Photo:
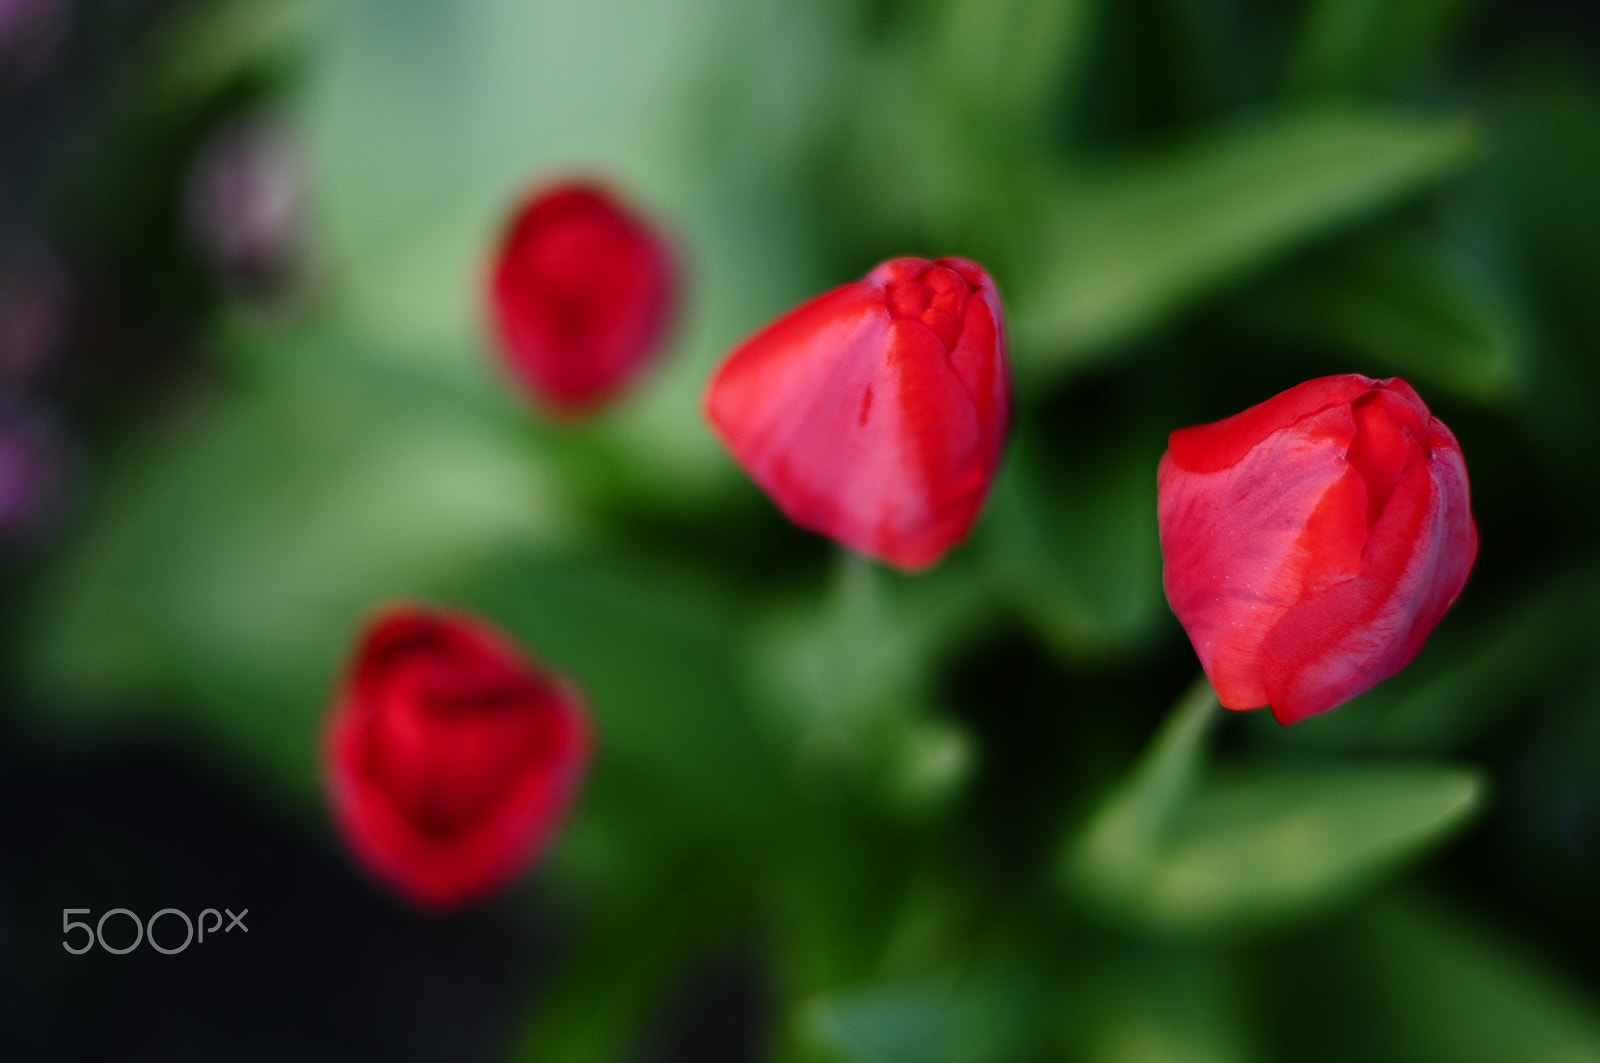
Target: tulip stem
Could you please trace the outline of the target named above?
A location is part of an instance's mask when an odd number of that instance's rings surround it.
[[[836,581],[841,599],[851,601],[870,600],[876,588],[877,575],[874,562],[864,555],[848,548],[840,547]]]
[[[1198,786],[1206,765],[1210,731],[1222,711],[1208,680],[1202,675],[1174,704],[1162,726],[1124,783],[1112,792],[1068,850],[1066,869],[1069,877],[1093,893],[1113,895],[1138,883],[1156,860]]]
[[[1206,677],[1202,675],[1177,699],[1130,779],[1127,793],[1137,800],[1154,839],[1167,835],[1198,784],[1206,763],[1211,729],[1220,716],[1220,705]]]

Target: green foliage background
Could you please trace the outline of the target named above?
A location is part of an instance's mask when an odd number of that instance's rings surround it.
[[[218,0],[184,9],[131,63],[123,136],[179,127],[243,79],[261,80],[306,147],[314,209],[314,298],[292,315],[224,303],[206,325],[217,385],[181,426],[127,434],[105,452],[90,510],[28,578],[14,659],[29,732],[55,742],[156,732],[230,766],[332,848],[316,765],[320,721],[349,644],[371,610],[394,599],[433,599],[483,613],[589,692],[600,748],[580,808],[547,862],[505,904],[559,904],[577,927],[555,980],[530,1000],[508,1059],[617,1059],[688,962],[730,941],[753,942],[778,998],[772,1058],[886,1063],[1600,1060],[1592,962],[1600,945],[1600,554],[1600,83],[1593,63],[1555,43],[1488,32],[1489,15],[1465,0],[1128,0],[547,0]],[[1153,473],[1170,429],[1226,416],[1302,380],[1334,371],[1406,376],[1462,440],[1484,543],[1472,584],[1412,669],[1336,712],[1284,731],[1262,714],[1216,720],[1187,688],[1198,667],[1161,594]],[[845,555],[788,525],[721,452],[699,417],[702,383],[729,347],[778,312],[895,254],[968,255],[991,268],[1010,312],[1019,407],[1002,477],[972,540],[931,573],[910,579]],[[541,423],[498,370],[483,324],[481,278],[505,214],[529,186],[571,173],[608,179],[669,227],[688,267],[686,310],[669,356],[629,400],[579,428]],[[98,203],[118,173],[111,169],[75,194]]]

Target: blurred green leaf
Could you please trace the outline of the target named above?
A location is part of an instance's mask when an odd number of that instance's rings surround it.
[[[1433,899],[1416,898],[1375,907],[1358,922],[1352,946],[1360,952],[1368,990],[1384,1014],[1394,1058],[1433,1059],[1455,1063],[1496,1063],[1512,1059],[1529,1063],[1575,1063],[1600,1059],[1600,1010],[1575,987]]]
[[[1057,131],[1080,79],[1098,6],[1097,0],[945,0],[907,8],[895,15],[885,43],[862,56],[839,165],[828,178],[845,193],[841,209],[827,211],[824,220],[851,255],[874,255],[924,248],[923,253],[977,256],[993,271],[1005,266],[1011,249],[1027,238],[1019,217],[1031,196],[1030,179],[1058,146]]]
[[[1040,270],[1014,298],[1019,353],[1015,363],[1020,378],[1037,381],[1062,372],[1094,350],[1119,342],[1161,321],[1186,304],[1295,247],[1432,184],[1462,166],[1473,154],[1475,141],[1465,121],[1418,118],[1384,111],[1303,109],[1221,132],[1159,158],[1066,178],[1051,197],[1035,231]]]
[[[1414,858],[1466,823],[1479,808],[1483,782],[1472,770],[1417,764],[1376,764],[1327,767],[1306,765],[1258,770],[1209,781],[1171,842],[1141,904],[1155,921],[1187,929],[1231,928],[1275,922],[1324,908],[1368,887],[1405,860]]]
[[[305,792],[314,782],[315,735],[341,659],[365,614],[389,600],[446,593],[500,549],[569,544],[578,522],[537,456],[524,450],[511,422],[483,417],[481,408],[453,401],[448,393],[346,364],[292,372],[218,408],[205,424],[161,453],[129,463],[106,489],[101,510],[74,551],[43,582],[26,665],[31,681],[53,701],[90,707],[174,700],[203,709],[193,722],[293,789]]]
[[[1355,894],[1461,826],[1479,806],[1483,780],[1471,770],[1417,763],[1282,765],[1235,770],[1201,781],[1207,722],[1216,710],[1208,692],[1195,689],[1173,715],[1128,783],[1109,797],[1066,851],[1066,871],[1079,893],[1109,915],[1167,934],[1210,934],[1253,930],[1317,913]]]
[[[974,118],[1019,130],[1033,130],[1064,87],[1074,81],[1096,16],[1097,0],[947,0],[934,43],[927,53],[929,71],[951,90],[949,103],[972,108]]]
[[[946,873],[948,865],[924,823],[880,814],[870,801],[807,800],[804,828],[780,845],[766,881],[767,913],[773,935],[773,969],[792,1020],[814,1000],[883,980],[916,982],[967,960],[972,898],[962,884]],[[784,1020],[783,1040],[795,1045],[807,1039],[799,1024]]]
[[[597,800],[608,800],[620,826],[636,834],[655,835],[674,828],[705,836],[715,828],[743,829],[745,837],[776,834],[782,826],[783,779],[744,692],[736,632],[742,619],[717,592],[715,581],[661,559],[530,554],[499,559],[474,575],[467,600],[496,618],[547,661],[576,679],[584,690],[596,723],[596,759],[591,781]],[[649,818],[636,815],[640,806],[653,810]]]
[[[856,255],[883,255],[885,249],[931,244],[973,255],[987,254],[985,229],[1006,229],[1007,196],[999,191],[1015,183],[1010,172],[1017,158],[1017,143],[1007,137],[1008,124],[992,129],[970,119],[963,106],[971,101],[943,79],[942,74],[912,42],[884,49],[863,70],[842,149],[841,168],[828,178],[841,184],[844,196],[836,215],[826,219],[836,225],[837,237]]]
[[[1228,954],[1175,948],[1130,947],[1120,941],[1117,947],[1103,948],[1081,962],[1063,987],[1066,997],[1061,1003],[1065,1055],[1061,1057],[1095,1063],[1250,1063],[1261,1058],[1244,1002],[1249,996],[1237,963]]]
[[[994,616],[993,603],[982,583],[960,561],[947,561],[931,574],[910,578],[892,573],[854,553],[841,551],[835,581],[822,600],[788,605],[772,611],[753,635],[751,670],[756,689],[783,739],[794,751],[796,776],[819,794],[865,786],[903,807],[921,807],[948,798],[965,781],[973,758],[968,738],[956,725],[930,716],[934,670],[947,648],[957,645]]]
[[[1600,81],[1591,65],[1561,55],[1540,55],[1517,65],[1499,86],[1491,113],[1498,146],[1477,210],[1497,220],[1522,298],[1530,308],[1532,339],[1520,426],[1539,460],[1528,470],[1542,480],[1547,500],[1582,524],[1593,525],[1600,494],[1570,491],[1570,485],[1590,478],[1600,446],[1600,360],[1592,355],[1600,346],[1600,300],[1595,300],[1593,279],[1600,270],[1600,211],[1594,210],[1594,190],[1600,183]]]
[[[193,107],[229,87],[229,82],[261,67],[285,61],[310,48],[327,8],[310,0],[227,0],[185,6],[172,21],[161,24],[154,44],[156,65],[151,83],[158,105],[170,108]]]
[[[1583,347],[1600,337],[1600,307],[1596,307],[1589,279],[1600,262],[1600,215],[1592,209],[1592,192],[1600,175],[1600,80],[1591,67],[1570,61],[1552,60],[1526,64],[1504,80],[1494,115],[1499,151],[1493,156],[1494,199],[1479,209],[1496,211],[1532,301],[1565,343]],[[1586,359],[1587,380],[1593,384],[1596,372]]]
[[[1205,769],[1210,731],[1222,711],[1208,682],[1202,676],[1183,694],[1125,782],[1105,798],[1081,834],[1065,850],[1067,878],[1091,895],[1110,896],[1138,887],[1150,878],[1160,851],[1193,800]]]
[[[1362,243],[1322,265],[1272,286],[1248,303],[1251,320],[1293,343],[1341,347],[1373,376],[1401,375],[1423,387],[1435,386],[1480,403],[1503,403],[1518,390],[1526,346],[1506,294],[1472,273],[1461,257],[1435,241],[1388,233]]]
[[[1026,1057],[1040,1012],[1031,1006],[1037,989],[1020,972],[990,964],[968,977],[880,983],[809,1001],[796,1016],[800,1042],[824,1059],[850,1063],[984,1063]]]
[[[680,975],[705,940],[728,933],[728,914],[737,898],[729,896],[730,878],[707,863],[686,867],[672,858],[631,878],[632,894],[608,905],[589,902],[579,918],[585,936],[533,1008],[521,1014],[510,1058],[531,1063],[560,1060],[564,1063],[609,1063],[623,1057],[647,1032],[647,1025],[669,1001],[673,976]]]
[[[1154,472],[1164,444],[1161,434],[1108,441],[1105,450],[1070,461],[1049,462],[1023,437],[1015,441],[980,528],[980,562],[1005,596],[1059,652],[1076,659],[1097,659],[1130,651],[1143,644],[1166,614],[1155,507]]]
[[[1316,0],[1309,7],[1290,63],[1289,86],[1299,90],[1350,90],[1381,87],[1396,78],[1426,67],[1442,50],[1448,35],[1472,5],[1472,0],[1409,0],[1403,4],[1386,0]]]
[[[930,985],[894,985],[874,988],[813,1003],[801,1019],[809,1039],[832,1050],[838,1058],[863,1063],[941,1063],[946,1060],[973,1059],[971,1048],[952,1045],[951,1015],[952,993]]]

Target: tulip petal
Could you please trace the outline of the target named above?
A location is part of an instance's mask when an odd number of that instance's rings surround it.
[[[659,352],[671,323],[678,288],[673,253],[666,241],[604,189],[582,183],[551,186],[526,201],[512,219],[489,279],[490,310],[507,366],[535,401],[551,413],[571,417],[586,414],[617,397]]]
[[[1334,707],[1405,667],[1458,596],[1476,557],[1477,538],[1470,511],[1467,475],[1459,444],[1407,383],[1348,375],[1309,381],[1232,418],[1175,432],[1158,472],[1160,530],[1167,595],[1224,707],[1247,710],[1267,703],[1285,724]]]
[[[1214,423],[1177,430],[1170,435],[1168,452],[1176,466],[1191,472],[1209,473],[1228,468],[1238,462],[1268,435],[1286,429],[1298,421],[1332,407],[1347,404],[1371,390],[1379,382],[1363,376],[1349,374],[1307,381],[1247,410]]]
[[[928,270],[919,260],[895,260],[864,281],[843,286],[796,308],[745,342],[722,366],[708,387],[707,420],[750,475],[794,522],[911,571],[929,566],[966,533],[984,500],[1003,442],[1009,387],[993,301],[969,298],[955,348],[947,350],[944,336],[922,320],[932,311],[910,303],[929,294],[920,290],[890,291],[902,316],[892,316],[883,283],[897,279],[886,268]]]
[[[1169,452],[1159,468],[1159,514],[1167,599],[1189,635],[1223,706],[1236,710],[1254,709],[1269,702],[1258,665],[1261,642],[1287,612],[1307,595],[1358,575],[1366,536],[1366,486],[1342,456],[1355,427],[1348,403],[1292,418],[1284,429],[1269,434],[1236,460],[1202,475],[1181,467]]]
[[[1476,555],[1477,539],[1469,508],[1465,467],[1457,448],[1440,449],[1428,461],[1417,463],[1405,473],[1372,531],[1360,576],[1309,598],[1288,611],[1263,642],[1263,682],[1275,716],[1285,725],[1337,706],[1401,670],[1415,657],[1428,635],[1460,594]]]
[[[590,736],[579,692],[534,665],[498,633],[471,618],[413,608],[389,610],[370,627],[330,719],[327,741],[330,793],[334,813],[352,850],[372,871],[422,907],[446,908],[491,893],[515,875],[548,841],[560,823],[587,759]]]
[[[957,261],[957,271],[974,286],[972,295],[967,304],[961,333],[948,355],[949,364],[969,394],[976,410],[980,411],[1000,411],[1000,426],[981,434],[982,462],[991,470],[998,466],[1006,437],[1004,425],[1011,403],[1011,383],[1008,365],[1003,353],[1007,347],[1003,314],[998,293],[978,266]]]

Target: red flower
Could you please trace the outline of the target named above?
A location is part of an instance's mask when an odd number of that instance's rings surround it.
[[[909,571],[928,567],[966,536],[986,496],[1000,460],[1010,407],[1010,382],[1000,298],[984,269],[966,260],[901,258],[882,264],[864,278],[814,298],[771,323],[735,349],[711,380],[705,404],[708,420],[738,461],[794,522]]]
[[[488,895],[507,883],[545,848],[570,803],[588,757],[589,738],[585,710],[577,692],[564,681],[541,670],[498,633],[471,617],[403,605],[380,614],[366,630],[332,709],[325,752],[334,815],[349,845],[368,869],[422,907],[442,909]]]
[[[1219,423],[1174,431],[1158,472],[1159,516],[1166,593],[1223,705],[1238,711],[1268,705],[1285,725],[1335,707],[1406,667],[1462,590],[1478,550],[1462,450],[1448,428],[1431,414],[1413,388],[1398,378],[1380,381],[1353,374],[1314,379]]]
[[[537,402],[560,416],[581,416],[614,398],[644,369],[663,344],[675,305],[676,279],[672,253],[665,240],[601,189],[581,184],[563,184],[544,190],[527,201],[515,215],[494,266],[491,285],[493,316],[508,366]]]

